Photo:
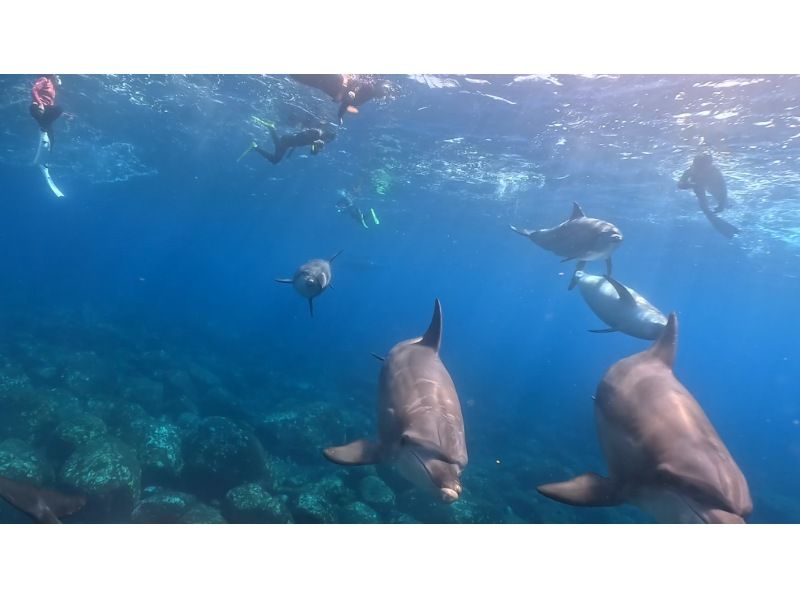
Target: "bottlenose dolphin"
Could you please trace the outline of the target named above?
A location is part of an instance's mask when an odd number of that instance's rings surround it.
[[[512,225],[510,228],[517,233],[527,237],[537,245],[564,258],[562,262],[574,259],[579,260],[575,270],[583,270],[587,261],[595,261],[605,259],[607,267],[607,273],[610,277],[612,270],[611,255],[619,246],[623,239],[621,232],[616,226],[608,222],[593,218],[587,218],[578,203],[574,201],[572,214],[568,220],[553,228],[536,230],[520,229]]]
[[[297,292],[308,299],[310,313],[313,318],[313,299],[319,295],[326,289],[331,286],[332,279],[331,262],[344,250],[341,250],[327,260],[321,259],[313,259],[301,265],[294,274],[292,278],[276,279],[276,282],[283,283],[292,284]]]
[[[577,506],[610,506],[627,502],[637,505],[660,522],[685,523],[742,523],[753,508],[746,480],[701,407],[673,373],[677,334],[677,317],[672,313],[660,338],[649,349],[618,361],[605,374],[598,386],[595,401],[595,412],[598,434],[609,469],[609,478],[588,472],[569,481],[539,486],[538,491],[551,499]]]
[[[667,322],[667,317],[634,290],[609,277],[591,275],[579,270],[574,273],[571,287],[577,285],[585,301],[596,315],[610,327],[600,330],[590,330],[590,332],[601,333],[619,331],[635,337],[647,340],[655,340],[659,336]]]
[[[61,523],[59,518],[73,514],[82,508],[87,501],[84,496],[68,495],[39,487],[29,483],[16,481],[5,477],[0,477],[0,497],[19,510],[27,514],[39,523]]]
[[[335,463],[345,465],[357,465],[387,462],[395,464],[402,475],[417,486],[432,492],[445,502],[452,502],[458,499],[462,490],[460,477],[468,461],[462,414],[455,386],[439,355],[442,332],[442,318],[440,301],[436,298],[432,322],[423,337],[400,342],[394,346],[383,362],[379,380],[378,418],[379,443],[362,438],[346,445],[324,449],[324,456]]]

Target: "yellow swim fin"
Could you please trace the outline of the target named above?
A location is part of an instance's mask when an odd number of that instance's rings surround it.
[[[237,160],[237,162],[241,161],[248,153],[257,147],[257,144],[254,140],[249,147],[241,154]]]

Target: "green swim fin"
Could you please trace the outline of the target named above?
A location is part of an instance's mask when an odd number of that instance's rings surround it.
[[[375,212],[374,208],[370,208],[370,212],[372,217],[375,224],[378,225],[380,224],[380,221],[377,216]]]

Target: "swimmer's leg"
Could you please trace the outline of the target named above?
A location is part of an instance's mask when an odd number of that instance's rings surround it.
[[[277,164],[281,160],[283,156],[283,152],[279,153],[277,152],[274,154],[269,152],[258,146],[257,146],[252,149],[273,164]]]

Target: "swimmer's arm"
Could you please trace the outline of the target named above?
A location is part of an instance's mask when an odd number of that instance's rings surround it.
[[[691,168],[690,170],[685,171],[678,182],[676,186],[680,189],[689,189],[693,187],[693,183],[691,181]]]

